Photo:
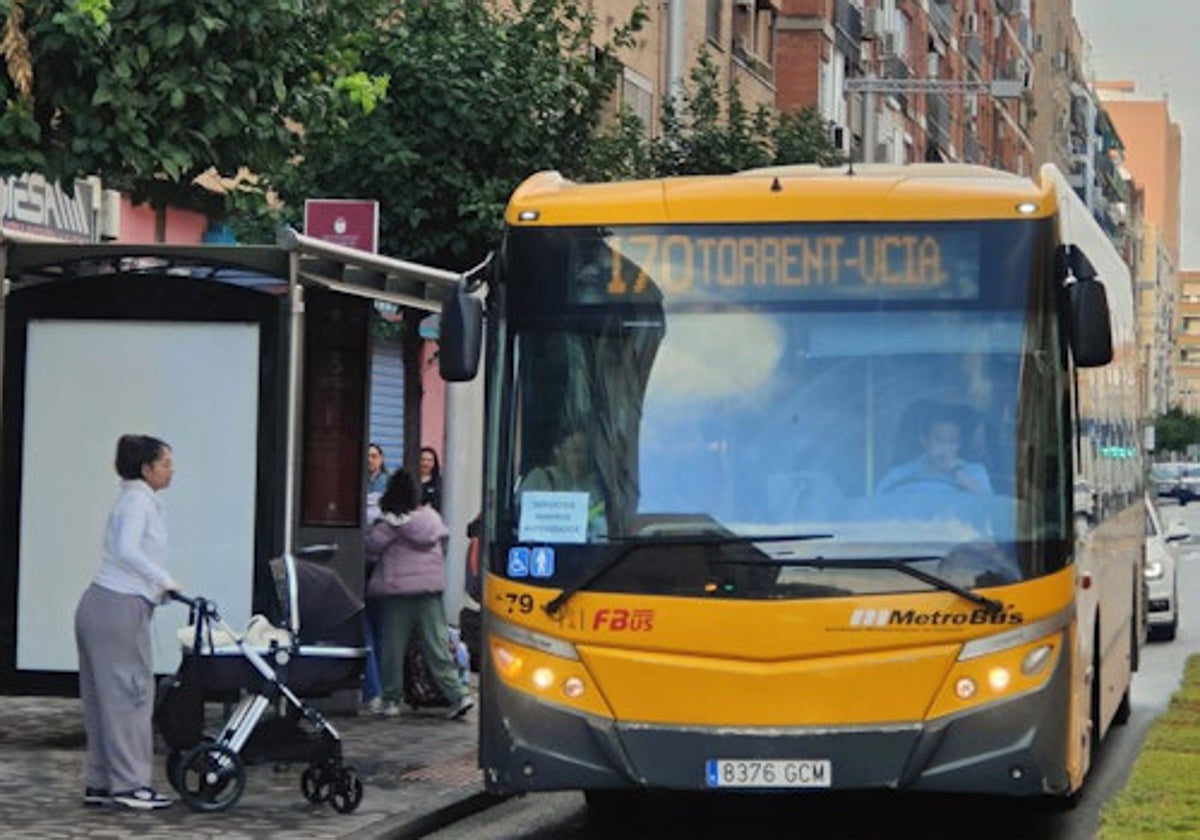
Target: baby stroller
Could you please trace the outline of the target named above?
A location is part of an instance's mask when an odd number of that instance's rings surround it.
[[[304,701],[359,686],[366,655],[361,600],[353,596],[331,569],[307,560],[286,557],[270,561],[280,603],[278,623],[255,615],[245,635],[238,635],[220,618],[215,603],[200,597],[175,596],[189,607],[189,626],[180,630],[183,653],[181,664],[155,709],[155,721],[170,751],[166,763],[167,779],[191,809],[204,812],[225,810],[237,802],[244,789],[246,764],[308,763],[301,777],[301,792],[312,803],[328,802],[340,813],[354,812],[362,800],[363,784],[353,767],[343,764],[341,737],[319,710]],[[209,701],[236,705],[217,736],[204,734],[204,704]],[[331,546],[301,550],[301,556],[332,555]]]

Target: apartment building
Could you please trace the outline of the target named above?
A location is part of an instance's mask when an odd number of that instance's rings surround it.
[[[665,0],[647,5],[648,19],[635,48],[621,51],[616,57],[622,64],[622,79],[617,99],[641,118],[651,135],[658,133],[663,97],[679,90],[704,48],[719,68],[723,83],[736,84],[743,99],[751,109],[759,104],[773,106],[776,98],[775,80],[776,56],[775,24],[779,0]],[[639,0],[591,0],[589,7],[597,20],[597,42],[604,42],[630,18]]]
[[[1172,119],[1167,99],[1142,97],[1132,81],[1097,81],[1094,85],[1103,106],[1124,143],[1124,165],[1144,191],[1141,259],[1134,263],[1140,334],[1151,412],[1158,414],[1200,389],[1200,369],[1183,365],[1176,339],[1179,327],[1181,186],[1182,133],[1179,125]]]
[[[1200,414],[1200,271],[1179,271],[1178,275],[1180,294],[1178,304],[1178,315],[1179,327],[1176,337],[1178,353],[1177,380],[1177,404],[1189,413]]]

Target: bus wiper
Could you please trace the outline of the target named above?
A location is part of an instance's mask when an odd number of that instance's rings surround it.
[[[621,563],[630,554],[640,548],[667,546],[701,547],[766,542],[779,542],[808,540],[831,539],[835,535],[828,533],[758,536],[718,535],[666,537],[649,538],[643,537],[613,538],[614,542],[628,542],[578,580],[564,588],[560,594],[546,604],[543,609],[551,617],[555,616],[575,594],[589,587],[598,579]]]
[[[991,615],[996,615],[1003,611],[1003,603],[960,586],[946,579],[909,565],[915,562],[944,559],[941,555],[919,555],[899,558],[891,557],[873,557],[832,560],[823,557],[790,559],[786,558],[773,558],[762,561],[729,560],[728,563],[804,567],[820,570],[844,568],[879,569],[893,570],[917,579],[935,588],[955,594],[982,607]]]

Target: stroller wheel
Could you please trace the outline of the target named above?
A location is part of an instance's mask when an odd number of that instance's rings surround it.
[[[167,757],[165,765],[166,777],[171,787],[178,793],[182,793],[179,777],[179,771],[184,756],[188,751],[175,749],[170,751]],[[212,737],[207,735],[202,738],[201,743],[206,744],[215,742]]]
[[[241,797],[245,783],[245,769],[238,755],[226,746],[216,743],[200,744],[182,756],[177,774],[178,791],[186,804],[194,811],[205,812],[222,811],[232,806]]]
[[[343,814],[348,814],[355,810],[361,802],[363,797],[363,782],[352,767],[344,767],[339,773],[335,782],[330,802],[334,809]]]
[[[308,802],[318,804],[328,801],[332,795],[335,779],[334,770],[326,764],[318,765],[314,764],[307,767],[303,772],[301,778],[301,791]]]

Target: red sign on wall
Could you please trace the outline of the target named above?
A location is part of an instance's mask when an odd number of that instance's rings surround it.
[[[307,199],[305,203],[304,234],[308,236],[343,246],[376,253],[378,246],[379,206],[377,201],[344,199]]]

